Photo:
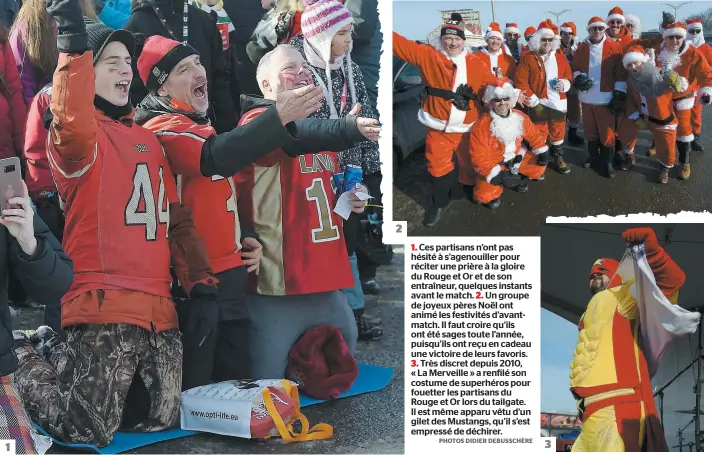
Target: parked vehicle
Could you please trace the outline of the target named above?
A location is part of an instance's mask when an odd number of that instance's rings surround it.
[[[393,61],[393,155],[393,176],[397,175],[399,167],[411,153],[425,146],[426,127],[417,120],[420,105],[420,95],[425,88],[418,68],[395,57]]]

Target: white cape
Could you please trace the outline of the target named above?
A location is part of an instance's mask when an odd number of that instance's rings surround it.
[[[675,339],[695,332],[701,320],[700,313],[688,311],[678,305],[673,305],[656,285],[655,278],[646,258],[643,245],[633,245],[627,249],[616,272],[621,278],[623,283],[635,281],[631,288],[631,296],[637,301],[640,325],[642,349],[648,364],[649,372],[651,379],[656,373],[665,350]]]

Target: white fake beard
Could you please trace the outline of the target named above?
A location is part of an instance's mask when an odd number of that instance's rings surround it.
[[[688,33],[688,37],[693,37],[689,40],[695,48],[699,48],[701,45],[705,43],[703,33],[700,33],[696,35],[692,35]]]
[[[667,47],[663,47],[661,51],[658,56],[658,61],[660,62],[663,69],[667,68],[671,68],[673,69],[681,65],[681,58],[679,50],[677,51],[670,51]],[[665,64],[671,65],[669,66]]]
[[[523,133],[523,117],[511,109],[508,117],[502,117],[495,113],[492,108],[491,113],[492,120],[490,128],[492,135],[505,145],[515,142]]]

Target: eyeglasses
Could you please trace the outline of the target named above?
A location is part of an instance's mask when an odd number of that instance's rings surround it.
[[[694,35],[702,33],[702,30],[700,29],[692,29],[688,31],[689,33]]]
[[[509,102],[510,100],[510,98],[509,97],[506,97],[502,98],[494,98],[493,97],[492,102],[496,103],[505,102]]]
[[[591,29],[589,30],[596,31],[600,32],[605,30],[605,27],[601,27],[600,26],[596,27],[591,27]]]
[[[624,22],[620,20],[611,20],[607,23],[614,25],[616,25],[620,26],[624,24]]]
[[[541,42],[553,42],[554,40],[554,38],[541,38]]]

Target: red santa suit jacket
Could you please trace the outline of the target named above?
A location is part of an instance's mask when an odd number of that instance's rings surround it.
[[[489,83],[496,84],[496,80],[482,60],[466,50],[458,57],[450,58],[442,51],[431,46],[417,43],[409,40],[393,31],[393,51],[395,56],[418,67],[425,84],[430,87],[447,90],[454,91],[462,84],[467,84],[472,87],[475,93],[484,85]],[[470,110],[462,111],[454,107],[451,101],[435,96],[427,96],[424,101],[417,117],[421,123],[430,128],[448,133],[468,133],[480,114],[472,102]]]
[[[572,86],[572,74],[570,66],[563,52],[557,51],[548,54],[545,58],[534,52],[528,52],[521,59],[515,74],[515,85],[525,95],[533,98],[533,106],[540,103],[550,108],[563,112],[567,111],[566,93]],[[564,88],[563,92],[558,92],[551,88],[550,83],[555,79],[563,80]]]
[[[546,138],[526,114],[514,108],[505,122],[497,122],[501,125],[493,125],[494,114],[490,112],[484,114],[472,130],[470,136],[470,156],[477,173],[485,178],[488,183],[503,170],[501,162],[508,162],[523,151],[521,144],[523,140],[527,141],[533,154],[537,155],[548,150],[546,143]],[[501,128],[506,125],[506,130]]]
[[[712,96],[712,67],[701,51],[688,42],[685,42],[680,52],[680,62],[673,67],[673,70],[686,79],[689,83],[688,87],[684,92],[674,95],[673,99],[675,103],[676,109],[683,110],[691,109],[699,98],[705,94]],[[658,38],[634,40],[631,45],[639,45],[646,49],[654,49],[658,66],[660,66],[660,53],[664,48],[665,44],[661,37],[656,37]],[[691,94],[697,91],[697,96],[691,96]]]
[[[503,77],[510,79],[513,83],[517,66],[516,62],[511,55],[502,50],[507,47],[504,44],[496,53],[490,53],[486,48],[475,54],[475,57],[483,61],[483,63],[489,67],[491,73],[496,76],[495,68],[501,68]]]
[[[606,105],[611,101],[613,90],[626,91],[628,74],[622,63],[623,52],[620,44],[612,40],[607,35],[600,43],[592,44],[588,39],[578,44],[571,66],[574,79],[582,73],[586,73],[593,82],[591,89],[585,92],[579,92],[579,98],[581,102],[594,105]]]

